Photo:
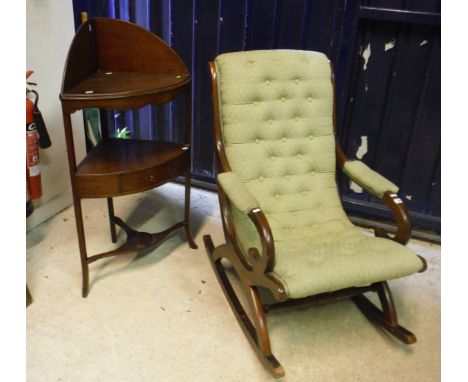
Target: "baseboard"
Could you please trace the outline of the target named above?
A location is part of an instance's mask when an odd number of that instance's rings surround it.
[[[38,206],[34,206],[34,210],[31,216],[27,218],[26,225],[26,230],[29,231],[36,227],[40,224],[54,216],[72,204],[72,194],[70,188],[45,203]]]

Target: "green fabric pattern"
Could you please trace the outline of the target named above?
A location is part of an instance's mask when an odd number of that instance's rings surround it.
[[[343,172],[352,180],[357,184],[370,192],[379,198],[382,198],[385,192],[390,191],[393,193],[397,193],[399,189],[396,185],[381,175],[370,168],[364,163],[358,160],[349,160],[344,163]]]
[[[333,128],[333,93],[330,64],[326,56],[317,52],[286,50],[265,50],[222,54],[215,59],[218,76],[221,113],[221,124],[226,154],[232,171],[240,179],[236,182],[248,190],[265,214],[271,227],[275,246],[275,263],[273,271],[282,281],[290,298],[299,298],[314,294],[401,277],[421,270],[424,264],[412,251],[401,245],[386,239],[368,237],[350,222],[342,207],[335,180],[336,161]],[[255,227],[245,212],[250,203],[236,201],[236,197],[242,200],[247,192],[222,185],[231,198],[230,210],[241,249],[245,254],[249,247],[260,247],[260,240]]]
[[[248,214],[253,208],[258,208],[260,204],[245,186],[243,185],[241,180],[238,175],[232,172],[226,172],[218,174],[217,179],[218,182],[222,187],[231,203],[240,211],[245,214]]]

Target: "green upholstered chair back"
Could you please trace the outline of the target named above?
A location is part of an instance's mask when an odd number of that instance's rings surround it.
[[[327,222],[345,217],[337,191],[335,176],[336,159],[333,126],[333,89],[330,63],[325,55],[317,52],[290,50],[266,50],[222,54],[215,59],[219,87],[221,128],[226,155],[232,171],[238,174],[244,184],[258,200],[271,225],[274,239],[279,240],[288,230]],[[246,217],[233,211],[233,218],[242,249],[258,244],[253,226]]]

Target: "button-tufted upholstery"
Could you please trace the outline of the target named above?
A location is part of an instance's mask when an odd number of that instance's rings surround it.
[[[235,201],[231,205],[233,221],[241,248],[244,252],[251,247],[261,248],[257,231],[246,214],[245,207],[258,203],[265,214],[272,230],[276,252],[274,272],[284,283],[289,297],[294,298],[400,277],[423,269],[422,261],[409,249],[389,240],[364,236],[348,219],[342,207],[335,180],[335,143],[333,131],[333,90],[331,80],[331,69],[327,57],[321,53],[289,50],[272,50],[231,53],[218,56],[215,61],[219,86],[221,126],[227,159],[234,174],[219,174],[218,181],[229,194],[242,192],[242,187],[248,190],[249,197],[233,197],[243,205],[237,209]],[[238,187],[232,186],[235,181],[243,184]],[[229,192],[233,188],[238,191]]]

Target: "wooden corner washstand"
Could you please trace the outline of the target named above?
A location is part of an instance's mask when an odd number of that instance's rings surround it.
[[[60,97],[62,108],[75,215],[82,269],[82,296],[87,297],[89,290],[89,264],[101,258],[138,251],[156,244],[177,228],[184,228],[190,248],[197,248],[192,235],[189,223],[190,211],[191,137],[191,76],[186,66],[173,50],[154,34],[134,24],[114,19],[95,18],[83,23],[73,39],[66,61]],[[87,155],[80,164],[76,164],[71,118],[73,112],[87,108],[114,109],[120,110],[135,109],[151,104],[162,104],[172,100],[183,93],[185,115],[184,144],[173,142],[110,138],[107,131],[102,131],[103,139]],[[133,230],[114,214],[113,197],[131,194],[148,190],[173,180],[179,176],[185,176],[185,205],[184,220],[161,232],[152,234]],[[81,202],[85,198],[107,198],[112,243],[117,241],[116,224],[127,233],[127,241],[118,248],[104,253],[88,256],[86,248]]]

